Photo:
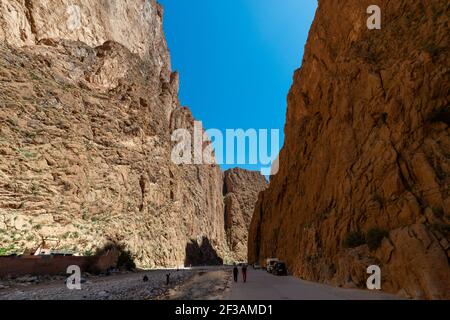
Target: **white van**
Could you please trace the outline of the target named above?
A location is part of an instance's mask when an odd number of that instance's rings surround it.
[[[271,273],[276,263],[280,262],[281,261],[277,258],[270,258],[266,260],[266,268],[267,272]]]

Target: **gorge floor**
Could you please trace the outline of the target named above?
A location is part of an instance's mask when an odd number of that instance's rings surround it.
[[[122,274],[106,277],[89,277],[82,286],[82,290],[67,290],[63,278],[38,284],[26,284],[16,281],[14,285],[0,289],[0,300],[239,300],[243,301],[256,300],[395,300],[402,299],[402,297],[378,291],[372,291],[356,289],[347,289],[306,281],[292,277],[278,277],[261,270],[248,269],[248,283],[243,283],[240,276],[237,283],[232,282],[231,268],[223,267],[203,267],[190,270],[159,270]],[[167,273],[171,273],[171,282],[170,286],[165,286],[165,277]],[[149,278],[149,282],[143,282],[144,274]]]
[[[13,281],[3,281],[0,285],[0,300],[152,300],[166,293],[169,289],[187,281],[199,272],[195,270],[183,270],[179,271],[171,270],[154,270],[120,274],[104,277],[99,277],[95,276],[83,277],[87,280],[81,286],[81,290],[69,290],[64,283],[65,277],[57,277],[42,283],[33,283],[21,281],[20,278]],[[169,287],[165,284],[167,272],[171,274],[171,281]],[[143,281],[144,276],[148,276],[148,281]]]

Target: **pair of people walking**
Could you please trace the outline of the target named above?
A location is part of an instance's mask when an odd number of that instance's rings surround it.
[[[242,274],[243,282],[246,283],[247,279],[247,265],[243,264],[241,270],[242,270]],[[234,265],[233,271],[234,281],[237,282],[238,282],[239,272],[238,266],[235,264]]]

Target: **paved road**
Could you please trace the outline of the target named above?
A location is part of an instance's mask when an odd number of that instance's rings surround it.
[[[384,293],[365,290],[343,289],[305,281],[292,277],[278,277],[261,270],[254,270],[249,267],[248,274],[248,282],[243,284],[241,276],[238,283],[233,283],[230,291],[225,298],[228,300],[387,300],[392,300],[399,299],[399,297]]]

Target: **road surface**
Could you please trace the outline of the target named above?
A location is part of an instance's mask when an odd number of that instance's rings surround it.
[[[400,298],[396,296],[380,292],[376,292],[367,290],[361,290],[337,288],[321,284],[304,281],[290,276],[286,277],[278,277],[270,274],[262,270],[254,270],[249,267],[247,282],[243,284],[241,274],[238,283],[233,283],[229,292],[225,297],[228,300],[395,300]]]

